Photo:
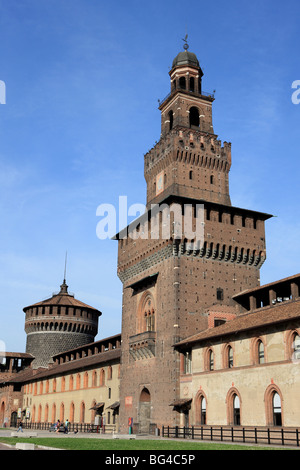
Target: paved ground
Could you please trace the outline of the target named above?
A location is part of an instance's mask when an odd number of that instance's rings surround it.
[[[12,447],[6,446],[0,443],[0,451],[5,450],[15,450],[11,448]]]

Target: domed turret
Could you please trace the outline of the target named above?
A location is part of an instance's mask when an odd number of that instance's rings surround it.
[[[59,291],[60,292],[47,299],[24,308],[25,316],[25,331],[27,335],[26,352],[32,354],[35,358],[33,362],[33,368],[43,367],[47,367],[53,355],[57,354],[62,351],[72,349],[93,342],[98,332],[98,319],[101,314],[98,310],[76,299],[73,294],[68,293],[68,287],[64,279]]]
[[[179,66],[186,65],[188,65],[196,67],[200,67],[200,65],[196,55],[194,53],[190,52],[186,49],[185,50],[181,52],[177,55],[173,61],[172,66],[172,68]]]

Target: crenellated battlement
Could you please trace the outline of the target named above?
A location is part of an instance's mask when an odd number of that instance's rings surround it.
[[[177,155],[184,154],[187,162],[191,164],[210,166],[211,169],[230,169],[231,165],[231,143],[226,142],[222,143],[217,136],[193,131],[182,128],[178,128],[173,130],[165,137],[155,144],[153,148],[144,155],[145,167],[145,176],[150,171],[166,157],[171,150],[177,147]],[[223,164],[225,160],[227,165]],[[164,167],[168,162],[166,161]]]
[[[212,202],[231,205],[229,194],[229,184],[228,177],[231,166],[231,143],[221,141],[217,135],[193,130],[178,126],[173,129],[154,146],[144,157],[144,174],[147,184],[147,205],[160,202],[171,193],[185,197],[194,197]]]

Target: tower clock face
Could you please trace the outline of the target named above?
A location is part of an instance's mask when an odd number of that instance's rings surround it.
[[[158,173],[156,180],[156,195],[157,195],[163,191],[164,187],[163,188],[164,184],[164,176],[163,172],[159,174]]]

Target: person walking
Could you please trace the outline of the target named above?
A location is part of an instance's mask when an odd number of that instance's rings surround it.
[[[17,432],[21,431],[22,432],[23,432],[23,428],[22,427],[23,425],[22,421],[20,421],[19,426]]]
[[[68,418],[65,422],[64,429],[64,433],[67,434],[68,434],[68,429],[69,423]]]
[[[57,424],[56,433],[58,433],[60,429],[60,421],[58,418]]]

